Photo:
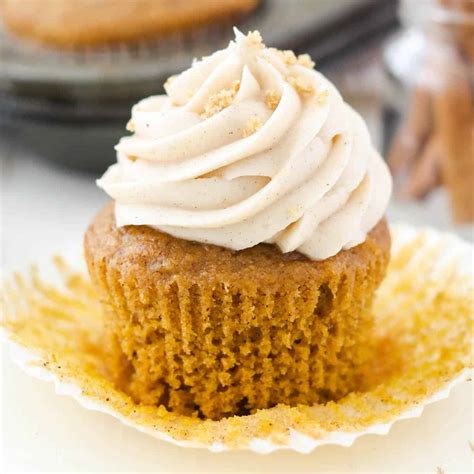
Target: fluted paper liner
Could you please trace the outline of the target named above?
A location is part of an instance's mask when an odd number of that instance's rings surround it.
[[[452,235],[440,233],[431,229],[418,230],[407,226],[393,226],[392,230],[393,244],[391,261],[387,276],[377,294],[374,310],[377,319],[375,339],[376,356],[367,368],[364,386],[340,400],[317,405],[292,407],[281,405],[246,416],[226,418],[219,421],[204,420],[171,413],[163,407],[137,405],[109,380],[101,348],[102,314],[95,292],[84,271],[71,264],[72,260],[56,256],[47,264],[31,268],[27,274],[15,274],[4,280],[2,292],[2,325],[14,359],[26,372],[40,379],[54,381],[57,393],[74,397],[83,407],[111,414],[126,424],[160,439],[184,446],[204,447],[214,451],[243,448],[262,453],[284,448],[306,453],[323,444],[351,445],[355,439],[365,434],[386,434],[396,420],[419,416],[427,404],[447,397],[452,387],[471,376],[474,311],[473,247]]]

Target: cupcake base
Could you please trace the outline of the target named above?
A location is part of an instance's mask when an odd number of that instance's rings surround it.
[[[108,366],[117,385],[138,402],[150,405],[162,405],[177,413],[214,419],[250,413],[282,403],[289,405],[310,404],[341,398],[360,384],[359,368],[370,355],[373,319],[370,309],[374,293],[385,273],[389,257],[390,239],[387,224],[383,220],[372,230],[363,244],[320,262],[312,261],[298,253],[283,254],[273,246],[264,244],[238,252],[219,247],[181,240],[144,226],[115,227],[113,207],[110,203],[96,218],[86,233],[85,250],[89,272],[100,293],[106,312],[106,328],[109,358]]]
[[[134,428],[157,438],[180,446],[199,447],[214,451],[245,449],[260,453],[283,449],[307,452],[327,443],[347,446],[364,434],[386,434],[397,420],[419,416],[426,405],[447,396],[452,386],[469,377],[472,360],[473,291],[472,246],[449,234],[444,234],[431,229],[420,230],[409,226],[393,226],[390,231],[393,238],[392,253],[387,275],[376,294],[374,309],[376,331],[372,343],[375,347],[374,363],[368,366],[364,385],[336,402],[306,406],[289,407],[282,405],[247,416],[226,418],[217,422],[171,413],[163,407],[136,404],[107,377],[101,328],[105,320],[95,289],[83,270],[83,252],[73,252],[61,257],[41,259],[32,269],[5,276],[2,282],[2,300],[0,322],[0,336],[6,337],[13,359],[33,377],[54,382],[58,394],[71,396],[88,410],[99,410]]]

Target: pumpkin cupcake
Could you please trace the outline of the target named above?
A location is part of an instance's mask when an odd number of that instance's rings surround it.
[[[7,29],[19,36],[46,44],[64,48],[77,48],[116,43],[124,43],[155,39],[192,30],[198,27],[216,23],[231,23],[254,10],[258,4],[258,0],[81,0],[0,0],[0,14]]]
[[[384,215],[391,191],[391,179],[383,161],[372,146],[367,128],[359,115],[345,103],[333,85],[316,71],[310,57],[265,47],[257,31],[245,36],[238,32],[228,48],[194,63],[191,68],[165,83],[166,95],[147,98],[134,106],[128,128],[134,133],[117,144],[117,161],[97,183],[115,200],[99,213],[85,235],[85,251],[89,272],[99,291],[107,314],[106,336],[112,378],[139,403],[163,406],[178,413],[215,419],[250,413],[279,404],[311,404],[339,398],[358,387],[361,366],[369,355],[373,316],[370,310],[374,293],[384,276],[389,257],[390,238]]]

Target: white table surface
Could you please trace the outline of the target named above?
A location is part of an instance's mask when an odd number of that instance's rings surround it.
[[[38,472],[42,471],[71,472],[343,472],[436,472],[438,467],[447,473],[472,471],[472,450],[468,442],[473,441],[472,384],[466,382],[455,389],[450,398],[428,407],[420,419],[400,421],[387,436],[368,436],[359,440],[350,448],[330,446],[323,447],[308,455],[284,452],[261,456],[245,452],[214,454],[199,450],[178,448],[153,439],[124,426],[109,416],[85,410],[72,399],[55,395],[53,385],[28,377],[13,365],[3,348],[1,366],[0,472]],[[0,228],[3,270],[17,268],[42,256],[80,245],[84,231],[92,217],[107,199],[96,187],[91,176],[72,173],[27,156],[19,155],[12,150],[0,147],[1,183],[1,215]],[[448,228],[450,224],[444,195],[439,193],[425,206],[392,205],[388,216],[396,219]],[[472,228],[466,228],[463,234],[472,239]]]

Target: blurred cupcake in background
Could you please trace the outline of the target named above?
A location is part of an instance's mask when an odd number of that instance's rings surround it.
[[[7,30],[20,37],[54,47],[72,49],[124,43],[134,43],[163,38],[171,35],[188,32],[207,25],[218,24],[231,25],[251,12],[257,7],[259,0],[79,0],[1,0],[0,5],[0,12]]]

